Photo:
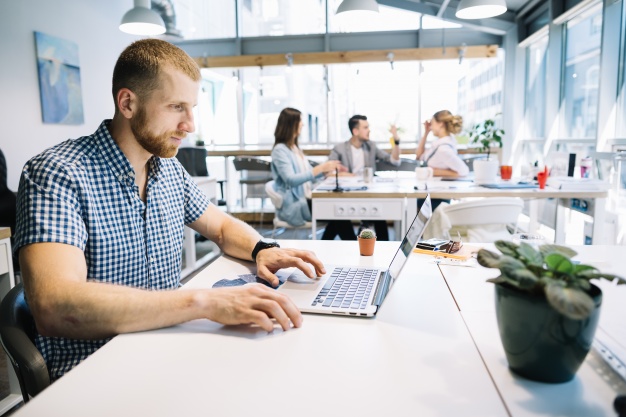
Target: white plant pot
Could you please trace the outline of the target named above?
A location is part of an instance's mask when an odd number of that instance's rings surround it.
[[[498,160],[494,159],[490,159],[488,160],[475,160],[473,164],[474,172],[474,182],[478,184],[484,184],[495,183],[497,179],[497,175],[499,164]]]

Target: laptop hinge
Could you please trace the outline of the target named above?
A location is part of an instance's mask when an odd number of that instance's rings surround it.
[[[384,299],[389,290],[390,281],[392,280],[390,278],[391,276],[388,269],[387,271],[380,271],[383,276],[379,281],[375,294],[372,301],[372,305],[379,307]]]

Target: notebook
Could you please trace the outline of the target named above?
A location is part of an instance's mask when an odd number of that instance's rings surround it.
[[[518,182],[520,183],[510,182],[501,182],[503,183],[485,184],[480,184],[481,188],[482,187],[493,189],[533,189],[538,188],[538,185],[530,183],[526,183]]]
[[[326,265],[327,274],[319,279],[311,280],[298,270],[294,271],[287,277],[280,277],[281,283],[277,291],[287,294],[293,301],[301,312],[337,315],[363,316],[372,317],[377,313],[383,301],[399,275],[413,249],[421,237],[432,215],[432,208],[430,196],[428,194],[400,244],[388,268],[384,269],[351,265]]]

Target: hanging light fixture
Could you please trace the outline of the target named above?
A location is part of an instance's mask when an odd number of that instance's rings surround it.
[[[121,31],[131,34],[136,35],[153,36],[165,33],[166,29],[164,22],[160,15],[158,13],[151,9],[151,0],[134,0],[134,7],[123,16],[121,23],[119,27]]]
[[[379,13],[378,3],[374,0],[343,0],[337,9],[336,14],[351,11],[369,11]]]
[[[479,19],[492,17],[500,15],[507,11],[505,0],[461,0],[458,6],[455,16],[460,19]]]

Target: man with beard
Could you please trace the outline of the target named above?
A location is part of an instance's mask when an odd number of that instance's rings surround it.
[[[279,248],[275,242],[267,242],[252,228],[217,209],[198,188],[174,156],[186,135],[194,130],[193,108],[197,103],[201,75],[198,66],[185,52],[165,41],[148,39],[133,43],[122,52],[115,66],[113,76],[114,118],[103,122],[94,134],[54,146],[27,162],[21,176],[18,197],[18,214],[15,250],[19,252],[26,296],[37,326],[36,344],[45,360],[53,382],[107,342],[114,335],[170,326],[195,319],[204,318],[228,325],[253,323],[270,332],[276,323],[285,330],[302,325],[302,316],[290,299],[261,283],[232,288],[175,290],[180,287],[180,278],[183,231],[185,225],[216,242],[226,254],[242,259],[256,261],[258,275],[274,286],[278,285],[277,269],[296,266],[311,278],[326,273],[322,264],[312,252]]]
[[[369,123],[366,116],[360,115],[354,115],[349,120],[348,124],[352,137],[346,142],[336,145],[329,155],[329,160],[338,160],[353,175],[362,175],[364,168],[369,167],[375,169],[377,159],[383,160],[397,166],[401,165],[399,139],[396,126],[392,125],[390,131],[394,137],[395,145],[392,150],[391,154],[377,148],[376,144],[369,139],[370,133]],[[322,237],[323,240],[333,240],[338,233],[343,240],[356,239],[356,236],[352,237],[339,232],[347,229],[346,224],[352,224],[348,221],[330,221]],[[385,241],[389,240],[386,221],[372,221],[378,240]],[[360,228],[370,228],[368,224],[362,222]]]

